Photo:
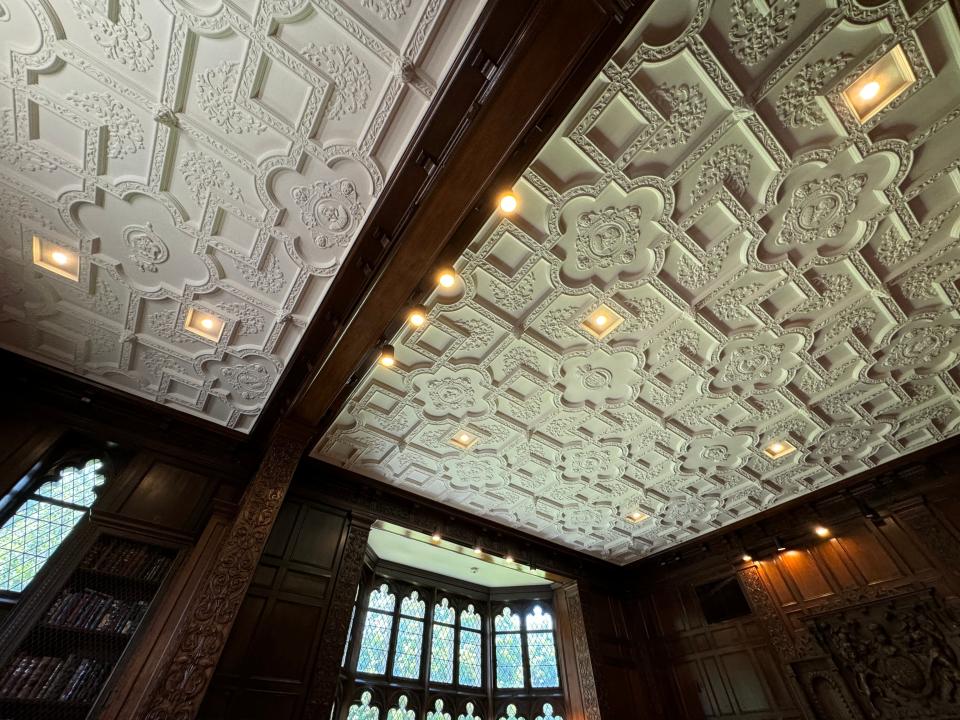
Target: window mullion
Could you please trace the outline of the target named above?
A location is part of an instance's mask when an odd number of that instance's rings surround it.
[[[524,689],[529,692],[532,688],[532,684],[530,674],[530,663],[528,637],[526,623],[526,615],[531,612],[531,607],[527,605],[520,616],[520,628],[522,652],[522,658],[521,658],[524,682]]]
[[[39,495],[35,493],[30,493],[24,498],[24,502],[27,500],[32,499],[38,502],[42,502],[68,509],[86,512],[89,508],[86,506],[69,503],[49,497]]]

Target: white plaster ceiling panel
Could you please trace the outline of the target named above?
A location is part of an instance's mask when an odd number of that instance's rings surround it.
[[[234,2],[227,0],[61,0],[52,3],[0,0],[0,346],[245,432],[252,428],[374,203],[479,13],[483,0],[269,0]],[[33,236],[79,254],[79,280],[68,279],[33,265]],[[225,323],[219,342],[183,330],[190,308],[213,314]]]
[[[804,0],[689,2],[658,0],[515,186],[521,206],[513,216],[492,216],[456,264],[463,286],[429,298],[429,321],[419,329],[405,328],[394,339],[396,366],[372,368],[314,452],[322,458],[620,564],[687,540],[957,433],[960,426],[960,192],[960,29],[949,2],[820,3]],[[887,108],[860,126],[840,94],[881,55],[900,44],[918,81]],[[601,341],[580,325],[601,303],[624,321]],[[789,441],[797,451],[773,461],[761,451],[774,440]],[[466,451],[449,442],[464,430],[477,439]],[[626,521],[635,512],[650,516],[636,524]]]

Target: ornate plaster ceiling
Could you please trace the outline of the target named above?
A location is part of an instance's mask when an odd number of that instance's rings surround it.
[[[949,2],[826,3],[803,0],[690,2],[659,0],[623,44],[516,185],[521,205],[514,217],[492,216],[456,264],[464,282],[454,293],[429,298],[429,320],[421,329],[404,328],[394,340],[397,364],[369,371],[315,452],[324,459],[600,557],[624,563],[692,538],[957,433],[960,419],[960,240],[960,28]],[[840,92],[898,42],[905,51],[918,82],[862,127],[851,114]],[[601,341],[579,324],[603,303],[625,320]],[[772,461],[761,450],[778,438],[796,445],[796,453]],[[469,450],[456,449],[448,441],[462,428],[479,438]],[[635,510],[650,516],[634,525],[624,519]]]
[[[482,0],[193,0],[64,0],[52,3],[0,0],[0,346],[245,432],[252,427],[442,79],[483,5]],[[79,281],[69,280],[31,264],[33,235],[80,254]],[[225,323],[216,343],[183,331],[189,309],[211,312]]]

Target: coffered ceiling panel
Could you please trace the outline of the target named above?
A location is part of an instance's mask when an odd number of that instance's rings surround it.
[[[956,10],[947,2],[828,3],[803,0],[690,2],[659,0],[632,33],[515,186],[521,206],[512,216],[493,215],[456,263],[460,283],[429,298],[429,321],[394,337],[396,365],[371,369],[314,452],[321,458],[620,564],[656,552],[956,434],[960,420],[960,191],[960,32]],[[614,329],[600,338],[582,323],[600,310]],[[869,115],[900,84],[890,68],[915,79],[881,111]],[[763,452],[775,442],[795,450],[775,460]],[[466,450],[450,441],[467,431]]]
[[[484,3],[445,0],[135,0],[0,0],[0,346],[245,432],[253,426],[374,203]]]

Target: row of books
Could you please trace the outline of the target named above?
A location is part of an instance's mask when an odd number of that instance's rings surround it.
[[[83,568],[105,573],[155,582],[163,578],[171,562],[171,558],[160,549],[115,538],[102,539],[88,552],[81,565]]]
[[[96,631],[129,634],[133,632],[146,612],[148,605],[148,601],[124,601],[107,594],[89,589],[78,591],[64,591],[51,606],[45,615],[44,622],[51,625]]]
[[[10,663],[0,679],[0,697],[37,700],[55,700],[67,702],[89,703],[94,700],[109,669],[105,663],[88,658],[78,657],[72,654],[65,658],[45,656],[41,657],[19,654]]]

